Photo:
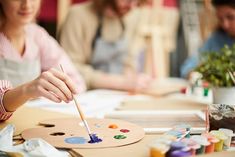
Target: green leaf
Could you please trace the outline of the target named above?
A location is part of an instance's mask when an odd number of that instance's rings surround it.
[[[195,68],[195,71],[197,71],[201,73],[203,77],[202,79],[210,83],[211,85],[219,87],[230,87],[234,85],[230,76],[228,73],[228,69],[229,70],[234,73],[235,69],[235,43],[234,45],[230,47],[227,45],[224,46],[220,51],[216,52],[203,52],[202,56],[200,56],[200,62],[199,66]]]

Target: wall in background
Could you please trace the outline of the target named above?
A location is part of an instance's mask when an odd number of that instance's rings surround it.
[[[54,37],[56,37],[57,28],[58,20],[58,0],[42,0],[42,4],[41,9],[39,13],[39,15],[37,19],[38,24],[45,28],[49,33],[51,35]],[[88,0],[62,0],[65,1],[72,1],[70,2],[74,4],[77,3],[81,3],[86,1]]]

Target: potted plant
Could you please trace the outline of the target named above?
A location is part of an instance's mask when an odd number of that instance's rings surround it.
[[[204,52],[201,58],[201,63],[195,70],[202,74],[202,79],[209,83],[212,88],[213,94],[213,103],[218,104],[222,104],[235,105],[235,89],[233,80],[231,75],[229,75],[235,71],[235,45],[231,47],[230,47],[226,45],[218,52]]]
[[[233,72],[235,72],[235,45],[231,47],[226,45],[218,52],[205,52],[201,59],[201,63],[195,70],[202,74],[202,79],[208,82],[213,92],[213,104],[208,106],[208,110],[209,124],[210,130],[216,130],[220,128],[228,128],[235,132],[235,85],[233,79]]]

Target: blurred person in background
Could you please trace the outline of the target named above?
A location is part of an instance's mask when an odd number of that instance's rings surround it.
[[[203,45],[199,50],[199,54],[189,57],[184,63],[181,68],[181,76],[186,77],[188,77],[191,71],[200,63],[199,59],[203,52],[217,52],[226,45],[231,46],[235,43],[235,0],[212,0],[212,3],[215,8],[216,14],[216,16],[218,20],[218,26],[217,30],[215,30],[209,38]]]
[[[136,74],[136,59],[134,54],[138,49],[138,45],[133,43],[138,23],[138,12],[135,12],[135,7],[143,1],[139,0],[93,0],[79,5],[74,5],[70,10],[60,33],[60,42],[62,46],[67,52],[75,65],[85,78],[88,88],[101,88],[131,91],[137,91],[147,88],[152,78],[144,74]]]

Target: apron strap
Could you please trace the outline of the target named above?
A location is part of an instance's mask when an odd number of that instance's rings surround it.
[[[103,22],[102,24],[103,18],[103,17],[99,15],[98,18],[98,27],[96,31],[96,33],[93,39],[92,44],[92,50],[94,50],[95,46],[96,40],[101,37],[101,33],[103,26]],[[123,21],[120,17],[119,19],[121,24],[122,30],[122,34],[121,32],[120,39],[123,35],[125,30],[125,26]]]

